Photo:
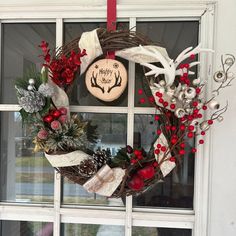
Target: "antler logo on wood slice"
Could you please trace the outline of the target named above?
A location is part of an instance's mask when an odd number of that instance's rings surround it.
[[[86,76],[85,80],[87,88],[92,95],[100,99],[101,100],[109,102],[113,101],[120,97],[124,90],[125,90],[127,83],[127,72],[123,64],[116,60],[108,59],[104,59],[97,61],[91,65],[86,74]]]

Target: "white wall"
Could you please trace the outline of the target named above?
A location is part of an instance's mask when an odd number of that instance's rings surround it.
[[[236,127],[235,123],[236,111],[236,82],[235,80],[233,86],[225,90],[221,97],[221,102],[225,102],[226,98],[229,102],[229,109],[225,115],[224,122],[216,127],[213,132],[213,144],[212,142],[213,153],[211,167],[212,165],[210,204],[210,213],[209,236],[219,236],[223,235],[228,236],[236,236],[236,187],[236,154],[234,148],[236,145]],[[216,68],[219,68],[220,64],[220,55],[226,53],[233,53],[236,57],[236,0],[219,0],[218,3],[216,29]],[[236,69],[234,66],[234,72],[236,75]]]
[[[211,175],[209,213],[210,211],[209,222],[209,236],[236,236],[236,170],[236,154],[234,148],[236,145],[236,126],[235,122],[236,112],[236,80],[233,86],[225,90],[221,95],[220,99],[223,104],[228,99],[230,105],[228,111],[225,115],[224,122],[219,125],[216,125],[213,131],[213,138],[212,147],[213,153],[211,163]],[[216,54],[216,69],[220,68],[220,55],[226,53],[233,53],[236,57],[236,0],[218,0],[216,26],[215,42]],[[88,5],[104,5],[107,0],[50,0],[7,0],[9,1],[0,0],[0,5],[21,4],[35,4],[33,3],[49,5],[64,3],[69,5],[73,4]],[[135,4],[142,3],[146,0],[117,0],[119,4]],[[152,4],[158,4],[158,0],[151,0]],[[188,3],[193,2],[200,2],[197,0],[189,0]],[[234,67],[235,75],[236,73],[236,67]]]

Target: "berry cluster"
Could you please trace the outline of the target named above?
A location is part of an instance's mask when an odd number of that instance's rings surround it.
[[[62,53],[57,56],[53,57],[50,54],[50,50],[48,47],[48,43],[44,41],[42,41],[40,46],[43,52],[43,57],[45,62],[44,65],[50,70],[50,74],[52,81],[61,87],[64,87],[71,84],[75,78],[75,74],[78,70],[81,64],[81,57],[85,56],[87,52],[83,49],[81,53],[80,51],[77,54],[76,52],[72,50],[69,55],[70,56],[67,56]]]

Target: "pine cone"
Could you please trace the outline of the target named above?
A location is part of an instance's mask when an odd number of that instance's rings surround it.
[[[109,157],[108,153],[104,150],[100,151],[98,150],[93,154],[93,158],[97,164],[99,170],[99,168],[100,168],[107,163]]]
[[[87,177],[92,177],[97,171],[97,163],[92,159],[87,159],[83,161],[82,161],[78,167],[79,171],[79,173],[82,175],[80,176]]]

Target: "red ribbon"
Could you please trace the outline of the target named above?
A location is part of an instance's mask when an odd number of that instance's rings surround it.
[[[117,4],[116,0],[107,0],[107,29],[108,31],[112,31],[116,30],[116,16],[117,10],[116,8]],[[113,51],[109,51],[107,54],[107,58],[110,59],[115,59],[115,52]]]

